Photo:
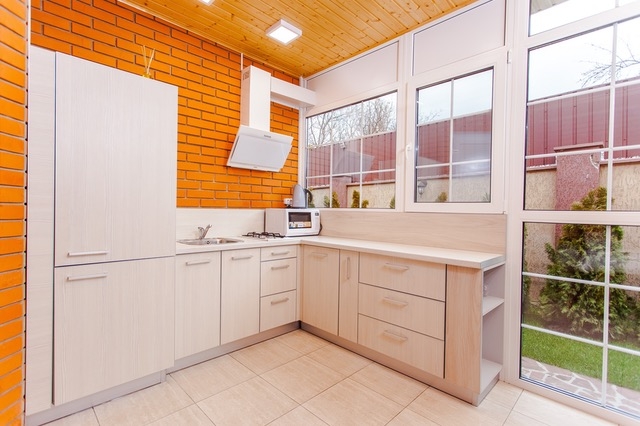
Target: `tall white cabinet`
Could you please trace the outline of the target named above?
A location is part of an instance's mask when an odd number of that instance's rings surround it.
[[[42,208],[51,213],[34,224],[38,229],[28,229],[30,269],[38,279],[28,297],[44,305],[53,304],[53,318],[34,311],[27,313],[29,335],[34,330],[42,331],[37,341],[27,344],[37,348],[38,358],[27,358],[27,415],[78,399],[161,371],[173,364],[174,352],[175,209],[177,137],[177,87],[70,56],[32,47],[30,66],[30,104],[29,125],[39,132],[29,136],[29,156],[38,162],[29,163],[30,209]],[[42,182],[55,181],[54,192]],[[30,371],[36,372],[38,377],[30,377]]]

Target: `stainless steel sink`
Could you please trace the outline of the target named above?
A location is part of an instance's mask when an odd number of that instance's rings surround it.
[[[243,240],[230,238],[214,237],[215,238],[191,239],[181,239],[176,241],[179,243],[189,245],[215,245],[232,243],[243,242]]]

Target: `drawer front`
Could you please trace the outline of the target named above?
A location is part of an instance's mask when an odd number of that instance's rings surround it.
[[[443,379],[444,367],[444,341],[436,339],[362,315],[359,315],[358,343],[369,348],[427,372]]]
[[[291,323],[296,321],[296,292],[295,290],[261,298],[260,319],[260,330],[261,332],[278,326]]]
[[[297,257],[297,245],[292,245],[290,246],[285,246],[265,247],[261,248],[261,260],[265,261],[288,258],[293,258]]]
[[[360,253],[360,282],[416,295],[444,301],[446,284],[446,265],[402,258],[364,253]]]
[[[261,262],[261,296],[265,296],[286,291],[296,290],[297,286],[297,258],[286,259]]]
[[[445,302],[416,296],[360,283],[359,288],[359,313],[442,340],[444,339]]]

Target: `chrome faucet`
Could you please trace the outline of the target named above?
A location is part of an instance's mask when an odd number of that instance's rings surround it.
[[[197,238],[202,239],[204,239],[205,238],[207,233],[211,227],[211,225],[210,224],[205,227],[206,228],[200,227],[198,227],[199,237]]]

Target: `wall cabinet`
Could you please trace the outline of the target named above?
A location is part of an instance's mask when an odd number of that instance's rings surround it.
[[[221,281],[220,266],[221,256],[220,252],[210,252],[206,253],[186,254],[176,256],[175,309],[175,359],[179,359],[220,345],[220,297]]]
[[[54,403],[59,405],[162,370],[173,365],[173,289],[174,261],[171,257],[136,261],[107,263],[59,268],[55,269],[55,309],[56,315],[54,353]]]
[[[258,333],[260,329],[260,247],[251,249],[222,251],[221,270],[221,322],[220,341],[223,345]]]
[[[298,281],[297,254],[297,246],[278,246],[278,247],[261,248],[260,301],[260,332],[268,330],[297,320],[297,285]]]
[[[301,314],[303,322],[334,335],[338,334],[339,274],[339,250],[330,248],[304,245],[302,248],[303,254],[302,310]]]

